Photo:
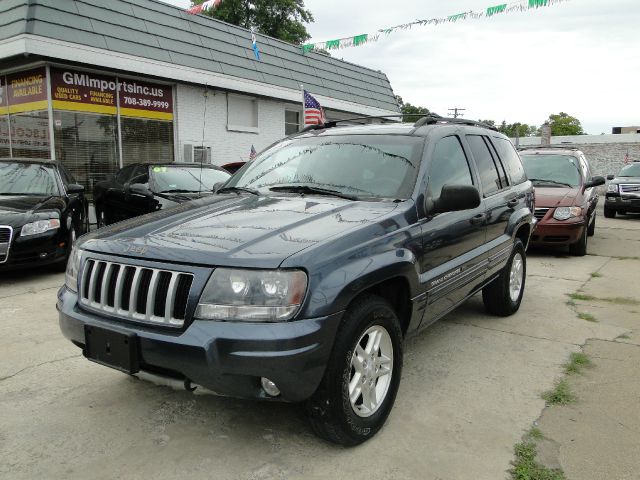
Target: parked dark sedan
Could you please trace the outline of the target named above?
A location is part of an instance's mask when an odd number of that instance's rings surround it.
[[[171,163],[167,164],[132,164],[121,169],[111,178],[94,186],[94,197],[98,226],[108,225],[126,219],[172,207],[178,204],[212,194],[216,185],[226,182],[230,175],[227,171],[217,166],[188,163]]]
[[[63,268],[76,238],[86,232],[87,204],[83,186],[76,184],[71,174],[59,163],[43,160],[1,159],[0,164],[0,271],[49,264],[58,264]]]
[[[623,167],[617,177],[611,174],[607,177],[610,182],[608,186],[605,200],[604,213],[605,217],[612,218],[617,214],[624,215],[628,213],[640,213],[640,162],[635,162]]]

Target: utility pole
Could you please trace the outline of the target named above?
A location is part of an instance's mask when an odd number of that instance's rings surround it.
[[[447,109],[450,111],[448,112],[453,112],[453,118],[457,118],[462,115],[465,111],[467,109],[463,108],[455,107],[454,108]]]

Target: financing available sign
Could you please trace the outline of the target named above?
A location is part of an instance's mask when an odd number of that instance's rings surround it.
[[[5,108],[12,114],[43,110],[47,110],[48,106],[46,86],[46,69],[44,67],[9,75],[8,75],[2,89],[4,99],[6,90]]]
[[[81,72],[68,69],[51,68],[53,108],[59,110],[81,111],[116,115],[119,102],[120,116],[168,120],[173,120],[173,110],[172,87],[148,82],[127,80],[91,73]]]

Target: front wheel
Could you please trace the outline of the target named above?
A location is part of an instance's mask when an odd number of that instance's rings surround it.
[[[606,207],[605,205],[604,210],[604,214],[605,218],[615,218],[616,214],[616,210],[614,208]]]
[[[596,219],[596,215],[594,211],[594,215],[592,220],[588,228],[588,236],[594,236],[595,234]]]
[[[308,402],[307,411],[312,428],[317,435],[333,443],[350,446],[359,444],[374,436],[384,424],[393,406],[399,385],[402,367],[402,332],[395,310],[383,299],[372,294],[359,298],[347,309],[336,337],[335,344],[320,386]]]
[[[483,302],[487,311],[492,314],[500,316],[508,316],[513,314],[518,311],[523,297],[526,277],[526,256],[524,246],[520,240],[516,239],[512,253],[506,265],[497,278],[488,285],[483,288],[482,292]]]
[[[588,228],[585,227],[580,238],[576,243],[569,245],[569,250],[571,255],[578,256],[585,256],[587,252],[587,243],[588,231],[587,233]]]

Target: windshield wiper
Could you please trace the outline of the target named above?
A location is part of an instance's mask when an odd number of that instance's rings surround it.
[[[544,179],[528,179],[533,183],[537,182],[540,183],[547,183],[557,185],[566,186],[572,188],[574,187],[571,184]]]
[[[216,193],[234,193],[232,192],[239,193],[244,192],[249,193],[256,196],[259,196],[260,194],[257,190],[245,187],[231,186],[229,187],[223,187],[216,191]]]
[[[165,190],[158,192],[161,193],[200,193],[200,191],[196,190],[176,189],[173,189],[169,190]],[[202,191],[206,191],[208,190],[204,190]]]
[[[312,186],[306,185],[285,185],[281,186],[274,186],[268,190],[278,192],[278,191],[289,192],[306,194],[318,194],[323,195],[334,196],[340,198],[351,200],[358,200],[357,196],[352,195],[335,190]]]

